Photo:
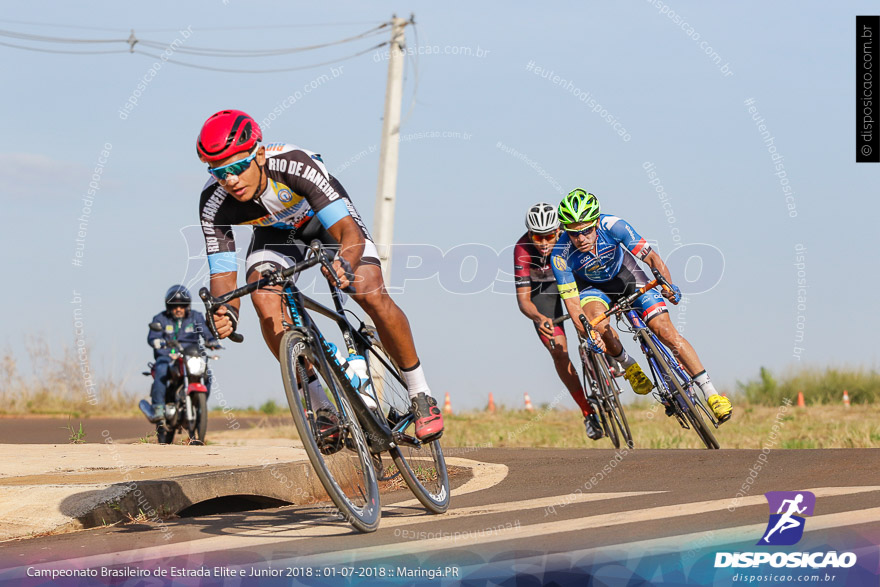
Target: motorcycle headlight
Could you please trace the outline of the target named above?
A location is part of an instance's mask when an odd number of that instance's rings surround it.
[[[201,357],[197,356],[187,357],[187,369],[190,375],[196,376],[200,376],[204,374],[206,370],[206,361]]]

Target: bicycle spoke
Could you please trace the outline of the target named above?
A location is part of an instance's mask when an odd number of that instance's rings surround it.
[[[404,440],[397,443],[397,447],[390,451],[393,460],[404,480],[422,504],[430,511],[436,513],[445,512],[449,504],[449,484],[445,461],[439,441],[435,441],[425,444]],[[370,369],[375,396],[382,414],[388,421],[389,427],[414,440],[414,420],[411,413],[411,401],[400,371],[373,334],[370,338],[375,342],[363,352]]]
[[[374,531],[378,526],[380,517],[378,487],[370,453],[357,420],[351,419],[354,413],[344,396],[335,391],[342,385],[335,371],[327,372],[313,347],[300,332],[292,331],[285,334],[281,347],[281,365],[285,388],[293,417],[305,449],[324,487],[344,518],[361,531]],[[327,402],[313,405],[315,399],[308,390],[310,377],[314,374],[323,391]]]

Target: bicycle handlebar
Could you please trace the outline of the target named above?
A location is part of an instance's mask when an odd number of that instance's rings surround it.
[[[660,274],[657,279],[653,280],[630,295],[620,300],[613,306],[606,311],[587,323],[591,329],[607,318],[621,311],[624,306],[628,306],[639,297],[648,291],[658,286],[664,287],[664,289],[668,288],[668,283]],[[557,318],[552,321],[552,325],[558,325],[570,318],[569,314],[564,316]],[[582,322],[586,320],[585,315],[581,314]]]
[[[207,324],[212,333],[219,338],[214,321],[214,310],[234,299],[249,295],[261,288],[272,285],[280,285],[293,275],[319,264],[326,268],[335,282],[334,286],[346,293],[356,293],[351,285],[341,289],[341,282],[332,267],[333,258],[325,251],[321,241],[313,240],[309,247],[314,256],[283,270],[273,270],[265,272],[260,279],[214,298],[207,287],[202,287],[199,291],[199,296],[205,305]],[[244,341],[244,336],[234,331],[228,338],[233,342],[239,343]],[[350,282],[354,282],[354,275],[349,269],[345,267],[345,276]]]
[[[661,284],[657,279],[649,282],[628,296],[620,300],[613,306],[589,322],[590,326],[594,327],[604,320],[618,313],[626,307],[630,306],[636,299],[645,293]]]
[[[630,295],[620,300],[613,306],[600,315],[588,322],[584,314],[579,315],[585,331],[590,331],[594,327],[607,318],[620,312],[624,307],[628,307],[639,297],[648,291],[658,286],[668,293],[672,291],[670,284],[656,268],[652,268],[655,279],[649,282]],[[552,326],[559,325],[571,317],[567,314],[548,322]],[[551,348],[554,346],[551,338]],[[545,321],[545,326],[549,324]]]

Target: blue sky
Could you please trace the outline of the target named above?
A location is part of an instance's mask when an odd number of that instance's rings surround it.
[[[864,320],[851,315],[879,282],[864,261],[874,246],[878,165],[854,163],[854,36],[856,14],[871,14],[875,3],[851,2],[846,7],[799,1],[772,4],[560,2],[535,10],[534,4],[337,2],[333,9],[289,2],[22,3],[6,7],[0,30],[73,38],[126,39],[132,27],[137,37],[166,45],[184,36],[182,47],[265,49],[310,45],[359,34],[395,14],[417,17],[406,42],[420,55],[407,58],[395,242],[403,251],[451,250],[439,266],[440,278],[403,281],[395,298],[410,318],[434,395],[450,392],[458,410],[483,405],[490,390],[497,400],[517,407],[527,390],[535,403],[550,402],[562,388],[529,322],[518,312],[508,276],[476,293],[474,285],[511,271],[511,246],[522,233],[525,209],[541,199],[556,202],[560,191],[582,186],[599,196],[604,211],[626,218],[646,238],[655,241],[689,299],[673,315],[719,385],[753,377],[762,365],[781,371],[801,365],[876,365],[879,358]],[[3,291],[4,345],[17,349],[25,335],[43,334],[59,344],[74,344],[72,298],[79,296],[93,367],[148,393],[141,366],[152,356],[145,342],[149,318],[162,308],[162,294],[174,282],[198,283],[202,263],[195,226],[201,185],[208,178],[194,151],[194,140],[205,117],[222,108],[240,108],[262,121],[291,94],[302,93],[264,132],[268,141],[290,142],[323,154],[371,227],[387,62],[374,50],[351,60],[302,71],[249,75],[191,69],[166,62],[154,75],[146,55],[51,55],[3,47],[5,112],[0,161],[6,170],[2,241],[10,277]],[[226,399],[235,406],[284,400],[277,365],[262,343],[254,313],[248,303],[244,312],[242,346],[230,343],[216,369]],[[171,58],[224,68],[290,68],[347,56],[386,40],[385,36],[280,58],[218,60],[177,53]],[[104,161],[97,192],[90,202],[81,266],[73,267],[84,196],[99,158]],[[746,100],[771,136],[786,175],[781,178]],[[152,75],[125,120],[118,114],[142,80]],[[804,300],[798,310],[797,246],[803,249]],[[792,357],[798,320],[804,324],[799,361]],[[791,217],[781,179],[786,179],[798,215]],[[397,257],[394,275],[418,277]]]

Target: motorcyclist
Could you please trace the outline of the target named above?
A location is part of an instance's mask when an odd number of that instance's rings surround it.
[[[151,390],[151,401],[153,412],[152,422],[160,422],[164,417],[164,412],[169,370],[173,361],[171,354],[172,350],[167,347],[167,340],[176,340],[183,346],[200,343],[200,338],[205,340],[205,347],[211,349],[220,348],[219,341],[215,338],[206,324],[203,314],[191,308],[191,295],[183,285],[174,285],[167,290],[165,297],[165,310],[154,316],[152,321],[161,324],[162,331],[150,330],[147,341],[153,349],[155,361],[153,371],[154,378]],[[210,369],[205,380],[209,395],[213,377]]]

